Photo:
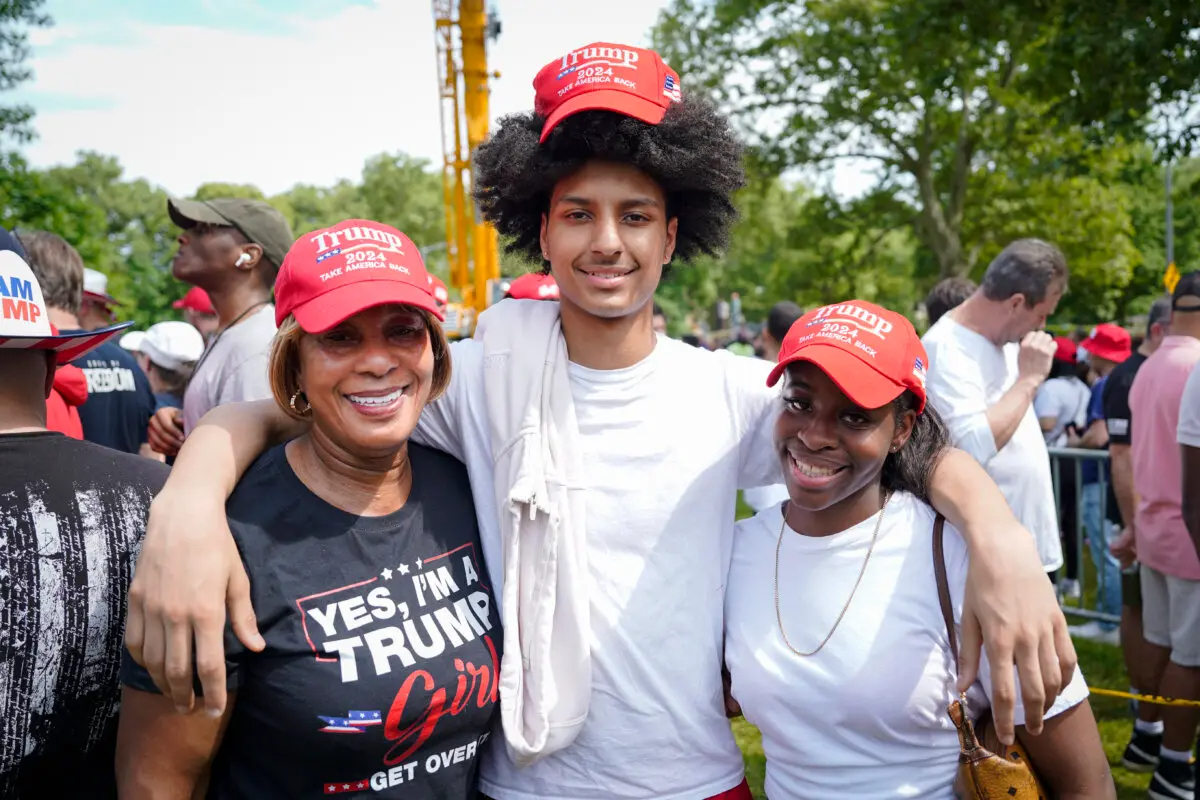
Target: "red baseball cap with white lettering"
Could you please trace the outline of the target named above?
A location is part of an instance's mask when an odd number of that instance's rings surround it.
[[[506,297],[516,299],[551,300],[560,300],[560,294],[559,289],[553,276],[540,273],[528,273],[518,277],[511,282],[506,293]]]
[[[789,365],[801,361],[811,362],[827,374],[851,401],[863,408],[872,409],[883,407],[908,390],[919,398],[918,414],[925,408],[928,356],[913,326],[903,315],[861,300],[849,300],[810,311],[794,323],[783,340],[778,362],[768,377],[768,386],[774,386]]]
[[[543,143],[557,125],[571,115],[588,110],[614,111],[655,125],[661,122],[669,104],[683,100],[679,76],[654,51],[620,44],[597,42],[569,52],[542,68],[534,80],[536,113],[546,119],[539,139]]]
[[[444,282],[439,278],[431,273],[428,275],[431,291],[439,307],[444,310],[449,301],[449,293],[448,288]]]
[[[324,332],[363,310],[385,304],[409,305],[428,311],[441,321],[445,317],[433,294],[428,275],[417,247],[407,236],[393,227],[369,220],[349,219],[330,227],[302,235],[291,247],[281,265],[275,284],[277,326],[291,314],[303,330],[310,333]]]

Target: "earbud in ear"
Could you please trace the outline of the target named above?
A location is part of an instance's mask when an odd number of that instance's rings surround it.
[[[235,267],[239,267],[247,263],[251,260],[251,256],[248,254],[243,252],[238,258],[235,263]]]

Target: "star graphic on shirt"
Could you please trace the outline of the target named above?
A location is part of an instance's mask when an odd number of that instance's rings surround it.
[[[422,559],[418,558],[416,561],[416,563],[418,567],[418,569],[422,569],[423,567],[423,563]]]
[[[400,575],[405,575],[409,574],[409,568],[407,564],[402,563],[398,567]]]
[[[389,568],[385,568],[381,573],[382,577],[386,580],[392,580],[393,571]]]

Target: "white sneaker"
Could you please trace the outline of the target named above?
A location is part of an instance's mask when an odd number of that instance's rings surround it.
[[[1075,626],[1069,626],[1068,630],[1072,636],[1116,646],[1120,646],[1120,630],[1116,628],[1109,630],[1103,630],[1097,621],[1090,621],[1084,624]]]
[[[1073,579],[1062,579],[1060,587],[1060,593],[1063,598],[1067,599],[1076,600],[1080,599],[1082,595],[1080,581]]]

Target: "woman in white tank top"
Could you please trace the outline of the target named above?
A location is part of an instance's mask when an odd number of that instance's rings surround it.
[[[953,798],[960,743],[946,708],[956,697],[956,672],[934,577],[932,532],[935,515],[926,498],[930,475],[941,451],[948,446],[947,432],[934,411],[925,407],[927,356],[914,329],[904,317],[863,301],[850,301],[812,311],[792,326],[768,383],[785,379],[775,438],[790,499],[738,524],[726,596],[726,661],[732,677],[731,692],[748,720],[761,728],[767,763],[766,789],[769,798]],[[1079,671],[1049,710],[1042,735],[1026,735],[1019,707],[1016,731],[1052,798],[1115,798],[1115,789]],[[955,530],[945,527],[945,562],[955,622],[960,619],[968,551]],[[985,659],[979,678],[967,693],[969,713],[976,717],[988,707],[991,682]]]

